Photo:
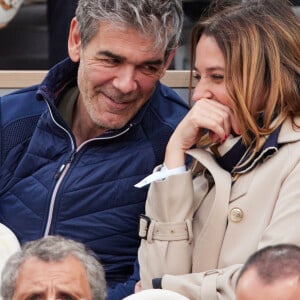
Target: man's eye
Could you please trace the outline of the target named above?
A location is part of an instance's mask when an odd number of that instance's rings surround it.
[[[151,65],[144,65],[140,67],[141,72],[147,75],[155,74],[159,72],[161,69],[160,67]]]
[[[71,295],[67,293],[61,293],[57,296],[59,297],[56,297],[56,300],[76,300],[76,298]]]
[[[26,300],[41,300],[42,298],[40,294],[35,294],[31,295],[27,297],[26,296]]]
[[[107,58],[105,59],[101,59],[99,60],[102,65],[107,66],[115,66],[119,64],[121,62],[117,59],[111,58]]]

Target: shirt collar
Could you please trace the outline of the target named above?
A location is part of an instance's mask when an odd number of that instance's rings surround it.
[[[228,142],[226,141],[223,146],[220,147],[220,152],[222,151],[226,143],[234,142],[230,149],[222,155],[216,158],[217,162],[221,165],[222,168],[233,174],[242,174],[248,172],[254,168],[257,164],[262,162],[274,155],[278,151],[279,147],[278,138],[281,127],[280,125],[277,129],[268,136],[262,138],[266,140],[263,145],[259,151],[253,156],[252,149],[253,149],[251,145],[247,148],[242,141],[241,137],[234,138],[229,140]]]

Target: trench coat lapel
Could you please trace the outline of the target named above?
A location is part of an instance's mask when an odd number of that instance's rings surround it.
[[[194,265],[193,268],[199,269],[208,270],[213,266],[217,267],[218,263],[218,259],[226,228],[227,220],[227,215],[230,196],[231,188],[231,174],[219,167],[217,164],[211,154],[205,151],[197,149],[187,150],[187,153],[196,159],[205,167],[209,170],[214,179],[216,189],[214,202],[209,213],[206,223],[205,223],[198,239],[199,239],[200,243],[197,242],[194,249],[195,257],[194,263],[197,264],[197,257],[202,258],[205,256],[205,259],[201,259],[201,266]],[[206,253],[210,253],[209,257]]]

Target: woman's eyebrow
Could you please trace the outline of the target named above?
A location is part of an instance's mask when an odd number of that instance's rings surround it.
[[[224,68],[220,66],[216,65],[217,66],[212,66],[208,68],[205,69],[206,72],[219,71],[224,71]],[[195,66],[193,68],[194,71],[199,72],[198,68]]]

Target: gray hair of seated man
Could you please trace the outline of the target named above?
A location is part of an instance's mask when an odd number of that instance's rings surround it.
[[[76,17],[78,21],[81,40],[83,49],[91,39],[98,32],[99,26],[99,22],[106,22],[121,28],[132,28],[147,36],[155,39],[154,47],[166,49],[166,59],[170,52],[178,45],[182,29],[184,16],[181,0],[94,0],[79,0],[76,12]]]
[[[75,241],[58,236],[50,236],[26,243],[21,250],[12,255],[5,264],[1,277],[2,281],[1,286],[1,294],[3,300],[11,300],[13,297],[20,268],[25,261],[30,257],[34,257],[46,262],[57,262],[61,261],[68,256],[71,255],[81,261],[86,271],[91,290],[93,300],[104,300],[106,297],[106,285],[104,269],[99,261],[95,257],[93,252],[85,247],[83,244]]]

